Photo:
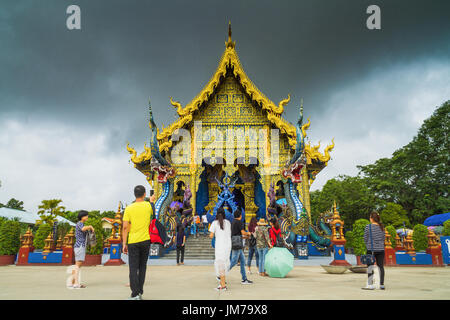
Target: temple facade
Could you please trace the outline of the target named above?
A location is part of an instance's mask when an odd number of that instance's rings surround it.
[[[247,222],[254,216],[265,217],[269,200],[267,196],[270,186],[274,186],[277,199],[284,198],[284,192],[281,181],[282,168],[295,152],[297,140],[295,126],[283,118],[284,107],[290,102],[290,95],[276,104],[269,99],[253,84],[244,71],[236,51],[236,44],[231,37],[231,26],[229,25],[228,38],[217,68],[210,80],[193,100],[184,106],[170,98],[170,104],[177,109],[178,119],[166,127],[157,130],[156,137],[160,154],[177,170],[174,179],[174,201],[182,201],[187,185],[192,193],[193,213],[203,214],[209,211],[215,206],[220,190],[219,182],[226,176],[236,181],[233,190],[237,204],[244,208]],[[317,175],[327,164],[330,159],[330,152],[334,146],[334,142],[324,149],[323,153],[319,151],[319,146],[305,145],[306,166],[301,169],[301,183],[297,184],[298,196],[310,217],[310,205],[309,190]],[[145,175],[159,197],[163,191],[162,184],[158,182],[158,175],[151,167],[152,150],[144,144],[144,151],[139,154],[134,149],[127,145],[134,166]],[[310,124],[309,120],[300,127],[304,137]]]

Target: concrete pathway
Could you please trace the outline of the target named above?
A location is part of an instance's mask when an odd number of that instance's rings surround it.
[[[361,290],[366,281],[366,274],[356,274],[349,271],[339,275],[328,274],[319,266],[295,266],[286,278],[280,279],[260,277],[254,273],[248,277],[254,281],[253,285],[241,285],[239,268],[233,268],[227,279],[229,291],[220,294],[213,289],[217,286],[213,265],[187,265],[181,266],[155,265],[151,260],[147,271],[144,298],[153,300],[162,299],[186,299],[190,300],[203,299],[211,300],[234,299],[284,299],[318,299],[322,300],[337,299],[450,299],[450,268],[400,267],[386,268],[386,290],[369,291]],[[66,267],[50,266],[0,266],[0,299],[47,299],[52,300],[69,299],[109,300],[113,299],[124,300],[131,294],[128,286],[128,267],[124,265],[115,267],[96,266],[82,268],[82,281],[87,285],[87,289],[70,290],[65,287]],[[162,259],[157,263],[163,263]]]

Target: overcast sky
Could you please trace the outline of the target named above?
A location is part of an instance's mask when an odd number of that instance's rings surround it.
[[[357,174],[356,165],[364,165],[391,154],[411,140],[424,120],[432,114],[436,107],[450,98],[450,1],[343,1],[210,1],[123,1],[3,0],[0,5],[0,181],[0,202],[5,203],[12,197],[23,200],[26,209],[34,212],[42,199],[60,198],[69,210],[115,210],[119,200],[130,203],[135,184],[146,184],[145,177],[131,165],[126,147],[127,140],[140,152],[149,137],[147,121],[147,100],[151,98],[156,123],[167,125],[176,119],[176,112],[169,102],[170,95],[185,105],[203,88],[217,67],[227,36],[228,20],[232,23],[233,39],[245,71],[262,92],[276,103],[291,93],[291,102],[285,108],[285,119],[296,119],[300,98],[304,98],[304,115],[312,119],[308,135],[312,143],[321,142],[321,150],[335,138],[332,159],[313,184],[312,190],[321,188],[327,180],[341,174]],[[381,30],[368,30],[366,8],[373,3],[381,7]],[[72,3],[81,7],[81,30],[68,30],[66,9]]]

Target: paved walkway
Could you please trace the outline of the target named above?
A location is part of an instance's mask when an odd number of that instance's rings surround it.
[[[330,256],[321,257],[319,256],[310,256],[309,258],[304,260],[296,259],[294,261],[294,266],[319,266],[323,264],[330,264],[334,257]],[[165,266],[176,265],[176,259],[167,259],[163,257],[158,259],[149,259],[147,265],[158,265]],[[185,265],[196,266],[213,265],[214,260],[195,260],[185,259]],[[350,264],[355,265],[356,263],[356,259],[355,255],[346,254],[346,259]],[[104,254],[102,257],[102,265],[109,259],[109,254]],[[122,260],[128,264],[128,256],[122,253]],[[254,256],[252,263],[254,265],[256,265],[255,258]],[[247,259],[247,251],[246,253],[246,261]]]
[[[450,299],[450,268],[416,267],[400,267],[386,268],[386,290],[369,291],[361,290],[366,281],[366,275],[348,272],[340,275],[327,274],[320,266],[296,266],[285,279],[261,277],[255,274],[248,275],[254,281],[254,285],[241,285],[239,268],[235,267],[229,274],[228,283],[229,291],[220,294],[214,290],[217,284],[212,266],[171,266],[155,265],[151,264],[148,268],[146,284],[144,290],[144,299],[186,299],[190,300],[201,299],[213,300],[218,299],[300,299],[318,299],[322,300],[333,299]],[[124,265],[115,267],[110,266],[82,267],[82,281],[89,287],[85,289],[69,290],[65,287],[66,267],[50,266],[0,266],[0,300],[9,299],[47,299],[51,300],[64,299],[113,299],[124,300],[130,295],[130,290],[126,285],[128,281],[128,267]]]

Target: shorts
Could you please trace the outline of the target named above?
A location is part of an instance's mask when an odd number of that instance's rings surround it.
[[[82,247],[78,247],[74,248],[75,257],[75,261],[85,261],[86,249],[86,247],[80,246]]]

